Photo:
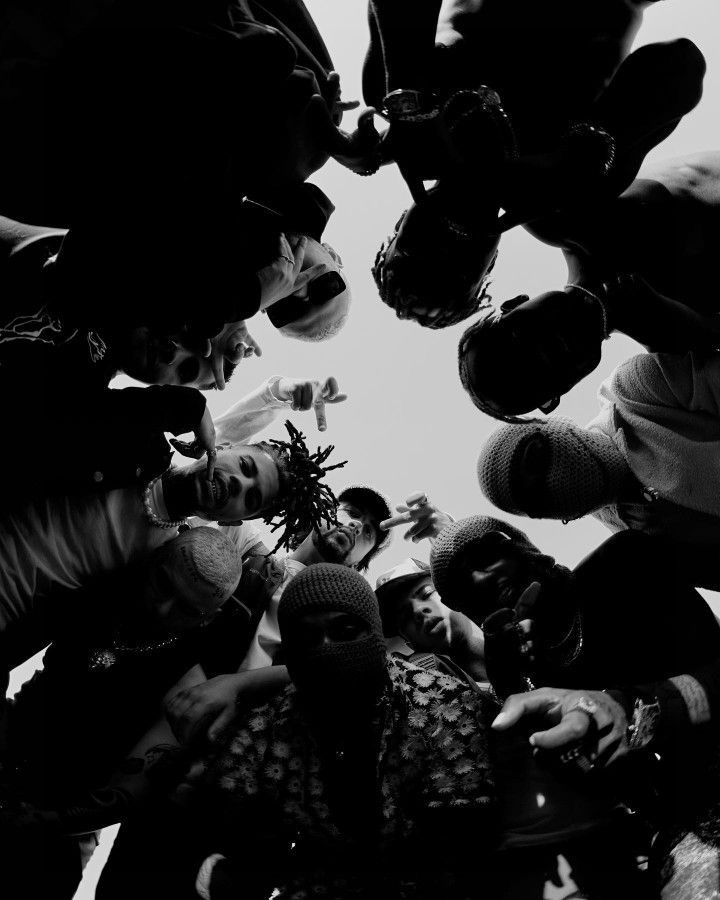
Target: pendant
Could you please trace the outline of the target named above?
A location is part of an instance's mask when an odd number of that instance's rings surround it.
[[[109,649],[93,650],[90,655],[88,667],[90,671],[99,671],[109,669],[117,660],[116,654]]]

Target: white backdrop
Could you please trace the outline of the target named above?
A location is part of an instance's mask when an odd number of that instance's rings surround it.
[[[350,399],[344,404],[328,408],[328,432],[319,436],[311,413],[291,415],[313,442],[335,442],[337,458],[349,458],[348,466],[329,477],[333,489],[361,482],[375,487],[395,503],[420,488],[457,518],[473,513],[493,513],[479,492],[475,472],[478,450],[496,424],[474,409],[457,378],[456,351],[463,325],[439,333],[399,320],[379,301],[369,270],[380,242],[389,232],[410,198],[398,174],[389,167],[371,179],[356,176],[331,162],[314,180],[338,206],[324,237],[340,252],[353,287],[354,305],[345,332],[322,346],[281,339],[262,316],[252,322],[252,330],[264,349],[263,357],[242,365],[224,393],[209,395],[212,411],[219,413],[267,376],[277,374],[313,377],[336,375]],[[656,159],[720,146],[720,3],[716,0],[664,0],[648,10],[637,45],[684,35],[697,42],[709,62],[704,94],[700,106],[653,155]],[[367,41],[364,3],[360,0],[306,0],[328,45],[342,78],[344,99],[360,98],[360,72]],[[534,293],[564,284],[565,271],[561,253],[542,246],[518,230],[504,236],[492,290],[497,297],[507,298],[522,292]],[[608,535],[601,525],[588,519],[565,526],[554,522],[515,520],[543,549],[571,567]],[[595,415],[597,386],[618,363],[636,350],[629,339],[615,337],[606,343],[601,367],[566,397],[557,412],[583,423]],[[371,570],[372,577],[409,555],[427,558],[428,544],[409,545],[399,536]],[[76,897],[85,900],[93,896],[93,873],[101,861],[98,855]],[[280,423],[267,434],[280,434]],[[353,122],[355,113],[347,115],[346,126]],[[27,673],[15,672],[15,683]]]
[[[252,330],[264,349],[264,356],[237,373],[224,393],[210,395],[211,407],[219,412],[261,379],[272,374],[315,376],[336,375],[349,398],[345,404],[328,408],[328,432],[319,436],[311,414],[292,416],[312,440],[333,441],[338,459],[349,458],[348,466],[329,477],[334,489],[353,483],[368,483],[396,503],[415,490],[422,490],[456,517],[492,511],[478,489],[475,471],[479,448],[497,424],[475,409],[461,387],[457,374],[457,346],[464,324],[437,333],[400,320],[380,302],[369,270],[380,242],[386,236],[409,201],[407,189],[393,166],[370,178],[362,178],[331,162],[314,179],[338,206],[324,237],[340,252],[353,287],[354,303],[349,324],[339,336],[325,344],[311,345],[281,339],[261,316]],[[648,10],[637,45],[684,35],[696,42],[708,59],[705,94],[699,107],[654,154],[655,159],[720,146],[720,3],[716,0],[664,0]],[[492,288],[494,295],[505,299],[528,291],[531,295],[564,284],[565,268],[560,252],[541,245],[518,228],[504,236]],[[360,71],[367,43],[364,4],[334,0],[305,0],[328,45],[342,79],[343,99],[360,99]],[[564,564],[573,565],[608,534],[604,528],[591,519],[569,524],[518,519],[515,523]],[[634,343],[616,336],[605,344],[602,366],[566,397],[557,412],[583,423],[595,415],[597,388],[618,362],[635,352]],[[377,560],[371,574],[375,576],[408,555],[427,557],[428,544],[407,544],[398,533],[391,548]],[[267,433],[280,433],[279,423]]]

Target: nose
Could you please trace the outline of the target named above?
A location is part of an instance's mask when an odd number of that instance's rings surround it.
[[[493,573],[481,570],[474,570],[471,574],[471,578],[474,585],[484,590],[491,590],[496,586],[495,582],[496,582],[495,576]]]
[[[359,534],[362,528],[362,523],[355,519],[352,518],[348,521],[347,526],[348,528],[353,530],[357,534]]]
[[[229,493],[232,498],[237,498],[241,496],[244,487],[243,478],[244,477],[232,474],[228,480],[228,489]]]
[[[413,616],[417,623],[421,623],[424,618],[431,612],[431,605],[425,600],[421,600],[413,599],[412,604],[412,608]]]
[[[181,351],[179,345],[173,340],[169,338],[161,342],[158,348],[158,355],[159,359],[163,364],[170,365],[174,364],[177,360],[178,355]]]

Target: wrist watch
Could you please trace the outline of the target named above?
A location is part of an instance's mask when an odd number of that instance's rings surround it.
[[[397,89],[384,96],[382,109],[383,113],[388,119],[405,122],[415,122],[435,118],[439,112],[438,96],[432,92],[425,92],[412,89]]]
[[[657,699],[651,702],[646,702],[638,696],[635,700],[632,719],[628,727],[627,738],[630,749],[641,749],[649,745],[656,735],[661,713],[660,705]]]

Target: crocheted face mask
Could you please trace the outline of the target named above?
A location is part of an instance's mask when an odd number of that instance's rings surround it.
[[[573,421],[556,418],[544,423],[513,424],[502,427],[492,435],[481,452],[478,463],[478,476],[481,490],[494,505],[506,512],[533,517],[569,520],[579,518],[615,501],[629,470],[620,452],[610,437],[580,428]]]
[[[387,678],[386,651],[377,601],[371,588],[358,573],[344,566],[321,563],[307,568],[294,579],[283,594],[278,611],[285,660],[292,680],[305,701],[314,705],[346,706],[348,702],[370,702],[379,698]]]
[[[438,537],[431,553],[431,568],[434,582],[444,602],[454,609],[460,610],[478,624],[491,612],[504,606],[514,606],[525,588],[534,580],[544,584],[555,567],[555,559],[540,552],[522,531],[507,523],[491,517],[478,515],[465,518],[446,527]]]

